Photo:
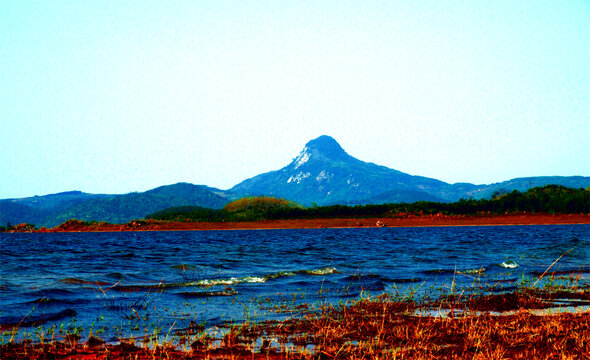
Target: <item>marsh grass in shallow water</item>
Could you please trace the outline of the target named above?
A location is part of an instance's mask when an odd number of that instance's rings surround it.
[[[283,321],[273,321],[229,323],[224,326],[207,328],[204,324],[194,324],[186,329],[162,329],[162,336],[122,339],[118,345],[106,344],[93,334],[83,343],[78,332],[51,336],[51,341],[34,341],[30,339],[16,343],[4,343],[0,348],[2,358],[28,359],[55,358],[65,359],[119,357],[145,359],[163,358],[256,359],[359,359],[363,358],[396,359],[579,359],[590,357],[590,289],[573,286],[566,288],[523,288],[504,294],[477,294],[466,296],[459,294],[447,294],[435,300],[419,301],[412,298],[385,294],[373,297],[367,295],[336,305],[328,303],[303,304],[285,302],[275,307],[265,302],[266,309],[288,315]],[[573,312],[559,312],[554,306],[558,299],[569,299],[578,303]],[[536,316],[533,309],[552,308],[555,312]]]

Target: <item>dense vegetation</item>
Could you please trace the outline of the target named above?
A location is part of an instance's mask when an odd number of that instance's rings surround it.
[[[249,221],[265,219],[273,219],[284,218],[297,209],[303,210],[302,206],[294,202],[287,200],[261,196],[259,197],[247,197],[233,201],[227,204],[220,210],[211,209],[195,206],[184,206],[167,209],[148,215],[146,218],[151,219],[164,220],[187,221]]]
[[[463,199],[457,202],[451,203],[420,201],[412,203],[349,206],[337,205],[305,208],[295,203],[286,200],[267,197],[252,197],[240,199],[230,203],[220,210],[207,209],[198,207],[177,207],[164,210],[147,216],[147,218],[163,220],[192,221],[245,221],[308,218],[349,217],[369,217],[392,216],[399,214],[428,214],[469,215],[484,212],[497,214],[521,212],[538,213],[590,213],[590,190],[574,189],[556,185],[549,185],[542,187],[533,188],[525,192],[514,191],[503,194],[494,194],[493,199]]]
[[[298,209],[303,209],[303,207],[295,202],[283,199],[279,199],[272,197],[248,197],[236,200],[229,203],[224,206],[223,210],[236,220],[263,219],[267,218],[273,214],[282,213],[287,214]]]

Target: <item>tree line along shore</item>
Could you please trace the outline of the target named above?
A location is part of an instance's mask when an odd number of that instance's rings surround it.
[[[212,209],[194,206],[184,206],[165,209],[148,215],[143,219],[131,221],[125,224],[112,224],[102,221],[86,221],[71,219],[52,229],[38,228],[33,224],[22,224],[0,227],[0,231],[17,232],[73,231],[93,231],[223,229],[341,227],[378,226],[425,226],[448,225],[485,225],[590,223],[590,189],[576,189],[555,185],[531,188],[525,192],[514,191],[494,194],[491,199],[465,199],[452,203],[422,201],[411,203],[357,205],[303,206],[292,201],[265,196],[247,197],[230,202],[221,209]]]

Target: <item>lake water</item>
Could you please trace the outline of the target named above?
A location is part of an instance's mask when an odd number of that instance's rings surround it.
[[[336,303],[385,292],[410,296],[430,296],[449,291],[495,291],[510,290],[521,284],[534,282],[555,260],[568,251],[550,270],[559,272],[562,282],[574,276],[579,285],[590,284],[590,225],[553,225],[549,226],[507,226],[284,230],[151,232],[16,234],[1,234],[0,323],[21,323],[22,331],[31,331],[39,324],[46,328],[53,325],[82,330],[87,336],[89,329],[111,342],[122,336],[139,336],[156,331],[163,333],[188,327],[191,322],[211,326],[248,319],[258,320],[287,316],[268,310],[286,304],[330,302]]]

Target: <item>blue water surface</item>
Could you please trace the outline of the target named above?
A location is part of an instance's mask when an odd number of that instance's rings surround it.
[[[0,324],[21,323],[21,329],[64,325],[78,331],[93,331],[112,341],[120,337],[185,328],[194,323],[210,326],[246,320],[262,320],[288,316],[271,310],[287,304],[331,302],[335,304],[387,292],[400,296],[429,297],[449,291],[496,291],[509,290],[521,284],[531,284],[552,265],[550,272],[583,286],[590,282],[590,225],[549,225],[545,226],[501,226],[337,229],[85,233],[1,234]],[[556,279],[547,275],[543,282]]]

